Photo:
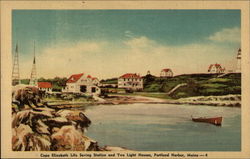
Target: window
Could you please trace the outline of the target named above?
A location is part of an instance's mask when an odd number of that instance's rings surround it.
[[[96,92],[96,88],[94,87],[92,87],[91,92],[94,93]]]
[[[80,87],[80,91],[84,93],[85,91],[86,93],[86,89],[87,91],[86,85],[81,85]]]

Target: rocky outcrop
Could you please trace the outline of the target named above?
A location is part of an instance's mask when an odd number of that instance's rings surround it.
[[[12,139],[12,149],[15,151],[46,151],[50,150],[51,145],[50,138],[47,136],[43,136],[42,134],[36,133],[35,133],[29,125],[21,124],[18,126],[13,128],[12,131],[13,134]]]
[[[119,147],[110,146],[106,146],[101,149],[104,151],[132,151],[128,149],[127,148]]]
[[[55,111],[54,109],[46,108],[37,108],[36,110],[30,109],[12,113],[12,150],[15,151],[97,151],[101,149],[97,146],[97,142],[84,135],[85,130],[92,122],[86,117],[82,111],[76,110],[67,110]]]
[[[16,105],[19,110],[23,109],[25,106],[25,105],[29,106],[29,107],[34,109],[34,107],[32,106],[38,107],[42,105],[38,105],[42,103],[43,103],[42,99],[45,93],[44,91],[40,91],[38,88],[38,87],[26,85],[20,84],[21,85],[17,85],[12,88],[12,103]]]
[[[178,104],[187,104],[200,105],[204,105],[221,106],[238,107],[242,106],[241,105],[241,95],[226,95],[222,96],[201,96],[185,98],[182,98],[175,101],[173,101],[173,103]]]
[[[87,137],[81,132],[77,130],[74,126],[70,125],[68,126],[64,126],[59,129],[53,133],[51,137],[52,141],[52,143],[51,150],[62,151],[85,151],[89,150],[90,151],[94,151],[98,150],[97,142]]]

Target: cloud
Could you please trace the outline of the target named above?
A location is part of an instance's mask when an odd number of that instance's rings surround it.
[[[132,31],[128,30],[124,32],[125,36],[125,37],[132,38],[134,37],[134,33]]]
[[[142,36],[140,37],[136,37],[127,41],[124,42],[124,44],[132,48],[143,48],[148,47],[154,45],[154,41],[147,38],[148,37]]]
[[[232,28],[225,28],[219,31],[208,37],[208,39],[216,42],[239,42],[241,41],[240,37],[241,39],[241,33],[240,28],[236,27]]]
[[[231,48],[226,48],[219,45],[213,44],[193,44],[178,46],[164,45],[160,44],[155,41],[144,36],[140,36],[142,37],[137,37],[124,42],[128,46],[127,50],[123,50],[124,52],[121,57],[120,66],[123,66],[125,72],[125,68],[127,71],[134,72],[132,71],[140,72],[145,74],[147,70],[149,70],[156,75],[159,75],[160,70],[163,68],[172,68],[175,74],[190,73],[196,73],[201,72],[203,73],[207,71],[207,67],[212,63],[221,63],[222,65],[227,64],[228,60],[234,61],[234,56],[232,56],[235,50],[231,50]]]
[[[97,56],[101,51],[102,46],[106,43],[104,42],[80,42],[75,44],[65,43],[48,48],[46,48],[39,53],[37,53],[37,73],[39,77],[43,76],[44,77],[67,76],[71,73],[75,72],[76,73],[82,72],[88,69],[84,68],[89,61]],[[34,57],[27,58],[23,59],[22,58],[21,66],[22,70],[25,70],[20,74],[27,78],[29,75],[31,70],[32,62],[32,58]]]
[[[58,76],[63,77],[67,77],[72,74],[83,72],[99,78],[108,78],[117,77],[125,73],[131,72],[132,73],[139,73],[144,76],[148,70],[153,74],[158,76],[162,68],[171,68],[175,74],[194,73],[206,72],[209,65],[213,63],[220,63],[227,68],[227,66],[232,64],[230,61],[236,62],[234,56],[235,50],[228,47],[222,47],[216,43],[204,44],[193,44],[178,46],[173,46],[166,44],[160,44],[156,41],[145,36],[141,36],[128,39],[120,43],[119,42],[115,48],[110,41],[94,42],[82,41],[75,44],[70,43],[58,45],[54,47],[43,49],[37,57],[37,69],[38,77],[52,78]],[[26,73],[20,73],[28,78],[30,75],[32,61],[32,57],[22,62],[22,69]]]

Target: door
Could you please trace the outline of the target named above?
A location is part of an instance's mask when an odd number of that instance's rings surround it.
[[[93,86],[91,92],[94,93],[96,92],[96,88],[94,87]]]
[[[80,88],[80,92],[81,92],[85,93],[86,91],[86,85],[81,85]]]

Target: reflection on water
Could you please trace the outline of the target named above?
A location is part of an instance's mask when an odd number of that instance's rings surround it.
[[[89,106],[86,110],[86,115],[91,119],[92,123],[88,130],[87,135],[98,141],[100,146],[108,145],[125,147],[133,150],[150,151],[240,151],[241,146],[241,109],[238,108],[203,106],[179,105],[169,104],[131,104],[129,105],[109,105]],[[211,124],[203,123],[196,123],[191,120],[191,115],[194,117],[208,117],[223,116],[222,126],[218,127]]]

